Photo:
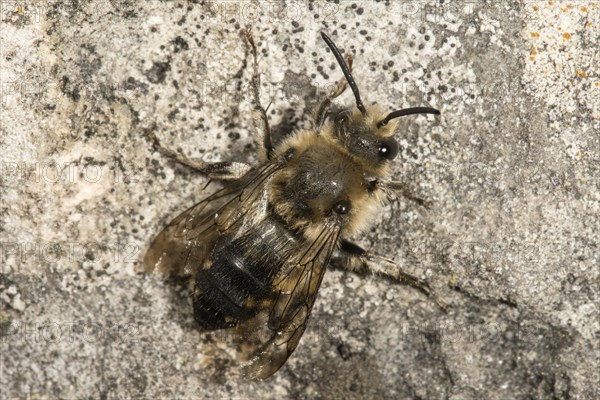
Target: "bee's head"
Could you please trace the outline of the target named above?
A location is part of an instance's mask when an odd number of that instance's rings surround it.
[[[376,168],[397,157],[399,146],[393,136],[395,132],[396,124],[394,119],[405,115],[429,113],[439,115],[440,111],[427,107],[416,107],[394,111],[386,115],[378,108],[373,106],[365,107],[360,96],[359,90],[343,57],[333,42],[325,33],[320,33],[336,58],[354,95],[356,102],[356,108],[343,110],[333,117],[333,134],[351,154],[363,160],[365,164]]]

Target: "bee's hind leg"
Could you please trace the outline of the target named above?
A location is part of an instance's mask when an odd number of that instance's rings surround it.
[[[211,179],[218,180],[229,181],[238,179],[248,172],[251,168],[251,166],[247,164],[239,162],[222,162],[206,163],[200,160],[190,158],[171,149],[164,146],[155,134],[151,131],[148,135],[155,149],[161,153],[197,171]]]
[[[369,252],[356,244],[346,240],[342,240],[340,250],[342,257],[341,263],[332,263],[334,267],[354,272],[360,275],[366,276],[370,274],[375,274],[391,282],[408,285],[423,293],[435,301],[440,308],[445,311],[448,306],[437,297],[427,283],[414,276],[404,272],[398,264],[392,260],[386,258]]]
[[[268,120],[266,109],[263,108],[260,102],[260,76],[258,68],[258,59],[256,46],[250,30],[246,29],[244,32],[244,37],[248,46],[249,51],[252,53],[253,61],[253,71],[251,81],[251,90],[253,110],[253,119],[259,137],[262,138],[262,145],[259,140],[254,141],[259,149],[259,155],[262,160],[266,160],[271,159],[273,152],[273,146],[271,138],[271,132]]]

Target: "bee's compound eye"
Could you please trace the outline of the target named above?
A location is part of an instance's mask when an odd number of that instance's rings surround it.
[[[334,206],[334,211],[338,214],[343,215],[348,213],[350,209],[350,202],[347,200],[343,200],[339,202]]]
[[[383,158],[389,160],[393,160],[397,155],[399,150],[399,146],[397,141],[393,137],[389,137],[382,140],[379,146],[379,155]]]

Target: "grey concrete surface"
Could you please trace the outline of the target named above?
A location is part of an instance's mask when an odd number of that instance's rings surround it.
[[[2,1],[0,28],[0,264],[0,398],[381,399],[599,399],[599,279],[600,149],[599,3],[595,1],[398,1],[276,2],[216,1],[106,1],[24,2]],[[389,109],[427,104],[440,109],[443,117],[406,117],[396,133],[403,148],[394,165],[394,175],[434,205],[429,210],[404,200],[383,209],[373,229],[357,239],[362,245],[399,262],[404,269],[426,280],[450,306],[446,314],[415,289],[336,270],[327,272],[307,332],[287,364],[270,381],[243,382],[231,367],[231,350],[216,336],[197,332],[186,291],[177,285],[136,271],[153,235],[178,213],[217,188],[189,169],[155,151],[146,136],[153,130],[169,147],[206,161],[255,161],[245,48],[239,32],[250,25],[259,48],[263,104],[270,104],[270,122],[280,134],[305,125],[313,100],[342,75],[318,33],[326,30],[341,49],[355,53],[354,74],[365,99]],[[346,93],[337,104],[352,105],[351,93]]]

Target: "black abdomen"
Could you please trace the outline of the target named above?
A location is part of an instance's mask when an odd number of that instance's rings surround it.
[[[282,267],[287,257],[285,253],[297,239],[280,221],[269,219],[250,229],[235,240],[231,235],[224,235],[218,238],[210,255],[212,266],[207,269],[201,269],[196,274],[193,304],[195,319],[201,328],[209,330],[233,327],[239,322],[253,317],[258,311],[257,305],[273,296],[272,285],[273,278]]]

